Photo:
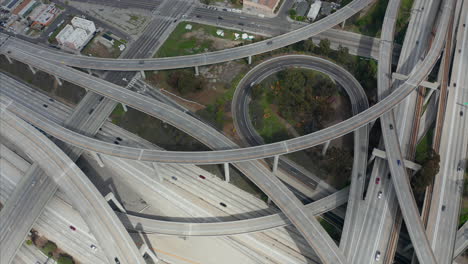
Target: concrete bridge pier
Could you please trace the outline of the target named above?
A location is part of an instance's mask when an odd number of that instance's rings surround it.
[[[346,20],[344,20],[341,24],[341,25],[342,30],[345,26],[345,24]]]
[[[195,76],[199,76],[199,70],[198,66],[195,66]]]
[[[146,243],[143,243],[139,250],[141,255],[143,256],[147,255],[148,256],[152,259],[154,263],[158,263],[159,261],[159,259],[153,251],[149,249],[149,248]]]
[[[248,64],[250,65],[252,62],[252,56],[248,56]]]
[[[91,153],[93,157],[96,161],[100,167],[104,167],[104,164],[101,158],[98,153],[94,152],[91,152]]]
[[[322,150],[322,156],[325,156],[328,148],[330,144],[330,141],[327,141],[324,145],[323,149]]]
[[[225,178],[225,182],[230,182],[230,174],[229,167],[229,163],[224,163],[224,168]]]
[[[59,77],[55,75],[54,76],[57,82],[61,87],[63,84]]]
[[[142,79],[146,79],[146,76],[144,71],[142,70],[141,69],[140,74],[142,78]]]
[[[159,170],[158,164],[156,162],[152,162],[153,167],[155,176],[158,178],[159,182],[162,182],[163,180],[163,178]]]
[[[279,155],[275,155],[277,156],[274,156],[273,166],[272,170],[273,174],[276,174],[277,172],[279,160]]]
[[[36,69],[30,65],[28,65],[29,68],[34,75],[36,74]]]
[[[91,69],[88,68],[87,71],[89,75],[92,75],[92,73]]]
[[[125,104],[121,103],[122,107],[124,111],[125,112],[129,111],[128,110]]]
[[[114,192],[110,192],[103,198],[105,198],[107,202],[108,202],[112,201],[116,206],[122,213],[126,213],[126,211],[120,202],[118,201],[113,193]]]

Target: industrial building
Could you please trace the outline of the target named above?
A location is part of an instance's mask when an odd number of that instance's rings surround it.
[[[317,17],[321,8],[322,2],[318,0],[316,0],[311,6],[309,11],[306,17],[312,21],[314,21]]]
[[[281,0],[244,0],[243,3],[243,10],[244,12],[262,16],[266,16],[270,17],[274,16],[274,12],[280,1]]]
[[[89,41],[93,36],[96,31],[95,25],[92,21],[77,17],[74,17],[71,21],[71,25],[67,24],[59,33],[56,37],[57,42],[64,47],[66,47],[75,50],[81,50]]]

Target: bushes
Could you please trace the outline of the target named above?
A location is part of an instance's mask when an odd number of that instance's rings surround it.
[[[52,257],[54,252],[57,248],[57,245],[51,241],[48,241],[41,249],[41,251],[45,254],[50,257]]]
[[[179,71],[174,71],[170,73],[169,72],[168,84],[169,84],[177,90],[180,94],[184,95],[188,93],[195,92],[201,90],[203,87],[203,80],[199,77],[195,77],[193,76],[193,72],[191,72],[184,70],[177,70]]]
[[[74,264],[74,262],[72,257],[68,255],[60,255],[60,256],[57,261],[58,264]]]

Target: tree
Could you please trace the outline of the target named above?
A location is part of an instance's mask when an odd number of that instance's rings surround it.
[[[420,192],[424,191],[424,189],[432,183],[435,176],[439,171],[440,165],[440,156],[433,150],[431,150],[429,154],[427,159],[423,162],[422,167],[422,168],[415,177],[413,183],[414,181],[414,186],[416,191]]]
[[[289,9],[289,15],[293,20],[295,18],[296,14],[297,14],[295,9],[291,8],[293,9]]]
[[[327,39],[322,39],[319,44],[317,51],[317,52],[319,55],[328,56],[330,54],[331,50],[330,45],[330,41]]]
[[[71,256],[67,255],[61,254],[57,261],[58,264],[74,264],[73,258]]]
[[[57,248],[57,246],[54,242],[50,241],[48,241],[41,249],[43,253],[50,257],[52,257],[53,253]]]
[[[201,78],[199,77],[194,77],[193,74],[187,71],[183,70],[179,70],[169,73],[168,84],[169,84],[179,92],[179,93],[183,95],[200,90],[203,88],[203,82]]]
[[[257,84],[251,88],[251,97],[253,100],[257,100],[257,99],[261,98],[264,93],[264,89],[263,85]]]

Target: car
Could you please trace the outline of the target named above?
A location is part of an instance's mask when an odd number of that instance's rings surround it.
[[[206,179],[206,177],[202,175],[199,175],[199,178],[204,179]]]
[[[174,180],[177,180],[177,177],[173,176],[170,177]]]
[[[225,8],[221,10],[226,11],[228,10]]]
[[[274,42],[270,40],[271,41],[269,41],[265,44],[270,45]]]
[[[460,111],[460,116],[463,116],[463,111]]]
[[[392,131],[393,129],[393,125],[391,123],[389,126]]]
[[[196,18],[200,18],[201,16],[200,15],[196,15]]]
[[[76,231],[76,227],[75,227],[72,225],[70,225],[69,228],[74,231]]]
[[[118,137],[115,138],[119,141],[122,141],[122,138]]]
[[[457,170],[459,173],[462,169],[461,162],[459,162],[457,166]]]
[[[49,99],[50,102],[54,102],[54,99],[50,98]]]
[[[442,205],[441,210],[444,211],[445,211],[446,207],[445,205]]]
[[[379,200],[380,199],[382,198],[382,191],[379,191],[377,196]]]
[[[380,177],[377,177],[375,181],[376,184],[379,184],[380,182]]]
[[[97,251],[97,247],[95,245],[91,244],[90,247],[93,251]]]
[[[238,25],[243,26],[244,26],[244,23],[240,22],[239,21]]]
[[[224,207],[228,207],[227,206],[225,203],[221,202],[220,201],[220,205]]]
[[[397,160],[397,165],[400,166],[401,166],[401,161],[399,160]]]
[[[99,100],[100,103],[104,98],[102,95]]]
[[[47,104],[43,104],[43,107],[47,108],[49,106]]]
[[[380,255],[381,255],[380,251],[377,251],[375,255],[375,261],[379,261],[380,259]]]
[[[115,256],[114,260],[116,264],[120,264],[120,262],[118,258],[116,257]]]
[[[120,143],[118,141],[114,141],[114,144],[119,145]]]
[[[220,16],[218,16],[219,21],[220,20],[222,20],[224,19]]]
[[[93,113],[94,109],[92,109],[87,113],[90,115]]]

